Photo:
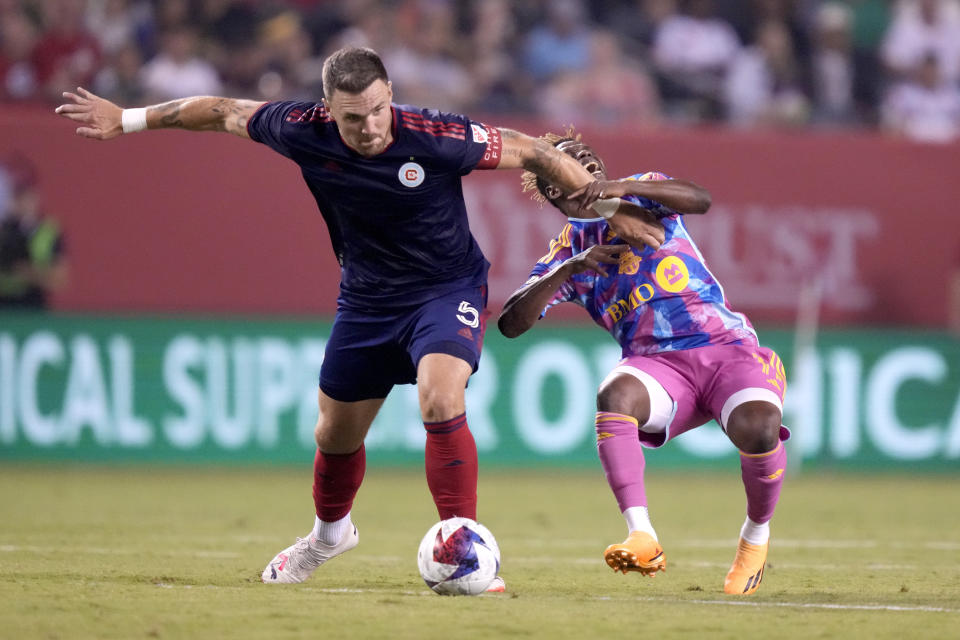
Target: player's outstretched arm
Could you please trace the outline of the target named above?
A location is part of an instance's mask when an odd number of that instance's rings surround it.
[[[627,180],[595,181],[571,193],[567,199],[579,200],[579,210],[583,212],[599,199],[608,198],[618,198],[628,195],[641,196],[658,202],[678,212],[689,214],[703,214],[711,207],[711,196],[706,189],[690,181],[673,179],[663,180]]]
[[[511,169],[522,168],[532,172],[549,183],[558,187],[565,193],[578,192],[594,182],[594,177],[577,161],[545,141],[510,129],[500,128],[502,143],[502,154],[498,169]],[[611,199],[595,200],[590,207],[605,218],[618,236],[632,246],[640,248],[647,246],[657,249],[663,243],[665,236],[662,225],[636,205]]]
[[[79,124],[76,133],[81,136],[101,140],[109,140],[122,134],[148,129],[176,128],[194,131],[221,131],[248,138],[247,121],[264,102],[209,96],[198,96],[179,99],[143,108],[125,109],[80,87],[76,93],[64,92],[65,103],[56,108],[57,113]]]
[[[595,245],[587,250],[569,258],[544,276],[530,281],[512,294],[505,303],[498,320],[498,327],[502,334],[509,338],[515,338],[533,327],[543,310],[563,283],[573,275],[589,270],[596,271],[605,277],[607,273],[604,264],[616,265],[619,261],[617,257],[624,249],[624,245]]]

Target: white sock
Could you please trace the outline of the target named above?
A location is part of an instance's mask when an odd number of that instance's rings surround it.
[[[648,508],[644,506],[630,507],[623,511],[623,515],[626,521],[629,533],[636,531],[646,532],[658,541],[658,538],[649,518]]]
[[[770,535],[769,521],[761,524],[753,521],[748,517],[745,522],[741,530],[740,537],[750,544],[757,545],[762,545],[768,542]]]
[[[333,546],[339,543],[347,533],[352,525],[349,511],[345,516],[338,520],[331,522],[322,521],[319,517],[316,517],[313,532],[314,538],[321,543],[329,546]]]

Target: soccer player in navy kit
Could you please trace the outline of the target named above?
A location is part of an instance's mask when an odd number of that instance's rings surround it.
[[[421,412],[427,434],[425,456],[426,478],[441,520],[457,515],[476,519],[477,448],[466,422],[464,392],[468,378],[477,367],[486,325],[486,277],[488,265],[469,229],[460,178],[474,169],[524,168],[571,192],[594,179],[578,162],[538,139],[507,129],[490,127],[463,116],[392,103],[392,87],[378,54],[367,48],[344,48],[324,61],[324,103],[263,102],[217,97],[191,97],[143,108],[123,109],[83,89],[63,93],[68,102],[55,111],[79,124],[78,135],[103,140],[146,129],[177,128],[198,131],[224,131],[265,144],[297,163],[327,225],[342,272],[337,314],[321,368],[313,491],[317,517],[312,532],[275,556],[261,574],[266,583],[302,582],[325,561],[356,546],[359,537],[349,513],[365,472],[364,438],[393,384],[417,383]],[[636,245],[660,246],[663,229],[638,209],[600,204],[599,208],[621,237]],[[499,578],[491,589],[503,590]]]

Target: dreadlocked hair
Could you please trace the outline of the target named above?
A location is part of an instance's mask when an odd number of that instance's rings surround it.
[[[542,205],[544,203],[548,201],[545,193],[548,183],[542,178],[530,171],[524,170],[521,175],[522,192],[531,192],[531,198]],[[550,132],[544,134],[538,139],[542,140],[555,147],[564,142],[571,141],[580,142],[582,134],[575,132],[575,128],[572,124],[567,127],[562,135]]]

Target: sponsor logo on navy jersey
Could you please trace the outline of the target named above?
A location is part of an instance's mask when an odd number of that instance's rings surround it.
[[[474,123],[475,124],[471,124],[472,137],[474,142],[487,144],[489,140],[489,137],[484,127]]]

